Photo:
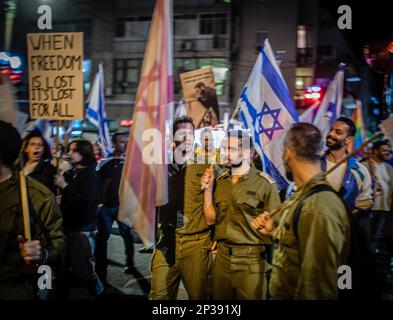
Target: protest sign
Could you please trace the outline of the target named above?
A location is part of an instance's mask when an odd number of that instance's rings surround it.
[[[188,115],[193,118],[195,127],[199,128],[217,124],[219,121],[219,111],[217,98],[215,88],[214,76],[212,67],[204,67],[199,69],[180,74],[180,77],[187,114]]]
[[[69,120],[83,119],[83,33],[77,32],[75,33],[31,33],[27,35],[29,82],[30,116],[33,119]]]

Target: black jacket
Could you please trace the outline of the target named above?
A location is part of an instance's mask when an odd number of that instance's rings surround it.
[[[94,167],[90,166],[79,170],[73,168],[64,173],[64,178],[68,185],[62,190],[61,210],[63,215],[63,224],[65,231],[91,231],[95,230],[97,219],[97,208],[99,201],[99,190],[100,192],[99,180]]]
[[[54,184],[54,177],[56,174],[56,168],[48,162],[43,160],[40,160],[33,172],[29,174],[29,178],[30,177],[36,180],[44,185],[51,191],[55,194],[56,192],[56,187]]]

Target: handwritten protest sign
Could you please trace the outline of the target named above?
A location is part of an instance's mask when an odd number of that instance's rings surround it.
[[[193,118],[195,127],[198,128],[209,126],[218,123],[219,119],[219,114],[218,103],[215,88],[214,76],[212,67],[204,67],[199,69],[179,74],[183,91],[183,95],[187,112],[187,115]]]
[[[72,120],[77,119],[83,119],[83,33],[78,32],[74,33],[31,33],[27,35],[29,82],[30,116],[33,119]]]

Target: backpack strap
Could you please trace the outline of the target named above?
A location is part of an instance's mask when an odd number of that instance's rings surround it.
[[[293,230],[297,241],[299,241],[298,228],[298,224],[299,222],[302,209],[305,200],[314,194],[326,191],[331,192],[332,192],[336,194],[338,193],[330,186],[325,184],[319,184],[314,187],[308,192],[300,199],[296,208],[294,212],[293,223]]]

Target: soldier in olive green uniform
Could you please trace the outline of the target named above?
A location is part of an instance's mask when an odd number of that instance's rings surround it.
[[[151,286],[150,299],[176,299],[181,279],[190,299],[206,299],[209,293],[209,277],[212,261],[210,230],[204,218],[203,211],[203,192],[200,185],[200,180],[208,164],[181,164],[175,163],[169,166],[169,200],[166,205],[158,208],[159,216],[159,240],[153,253],[151,264],[152,280]],[[194,128],[190,117],[181,117],[174,122],[174,132],[179,129],[185,129],[193,132]],[[192,140],[187,150],[192,157]]]
[[[0,223],[0,299],[35,299],[34,293],[31,281],[38,278],[36,274],[27,274],[23,271],[28,261],[32,264],[45,264],[50,265],[57,264],[64,255],[65,243],[61,226],[62,222],[61,215],[55,203],[53,194],[43,185],[31,178],[27,178],[28,192],[34,212],[29,213],[37,215],[42,224],[31,218],[32,232],[33,239],[39,241],[31,241],[21,244],[21,237],[24,233],[22,208],[20,197],[19,180],[12,172],[11,167],[18,154],[21,144],[19,134],[11,126],[0,121]]]
[[[207,171],[201,182],[210,181],[205,189],[204,206],[206,218],[208,222],[215,225],[215,238],[218,242],[217,254],[214,263],[212,275],[213,281],[213,299],[221,300],[244,299],[262,299],[266,297],[267,291],[267,280],[266,276],[269,266],[265,259],[272,240],[266,236],[262,236],[250,226],[251,220],[266,210],[274,210],[280,203],[279,195],[275,183],[268,175],[258,171],[250,163],[249,159],[251,148],[248,134],[244,139],[241,131],[230,131],[228,141],[236,142],[229,147],[229,158],[231,170],[225,172],[217,178],[213,192],[213,187],[211,171]],[[240,154],[244,151],[244,156],[239,162],[234,160],[234,154]],[[244,144],[248,141],[248,147]]]
[[[273,235],[275,240],[273,260],[273,268],[269,286],[272,299],[338,299],[338,267],[346,264],[349,248],[350,222],[344,205],[339,197],[334,193],[326,190],[312,194],[310,193],[321,185],[328,185],[325,175],[321,172],[319,158],[321,142],[321,136],[319,130],[310,124],[304,123],[294,124],[288,132],[284,144],[284,161],[286,165],[288,178],[295,182],[296,190],[292,196],[284,203],[277,214],[273,217],[269,213],[265,213],[253,220],[252,225],[264,235]]]

